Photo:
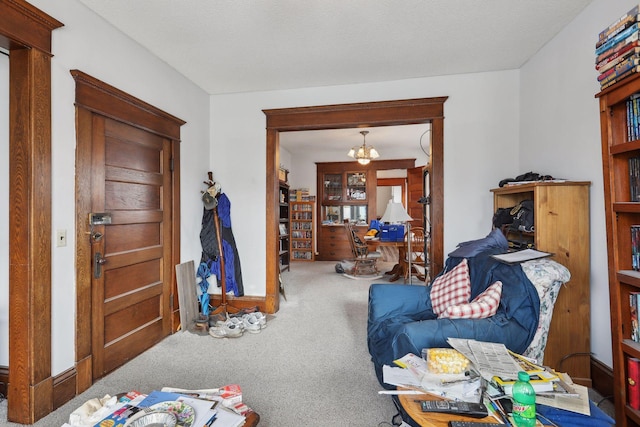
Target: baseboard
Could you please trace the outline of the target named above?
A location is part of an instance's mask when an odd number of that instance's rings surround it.
[[[53,409],[55,410],[76,396],[76,382],[77,374],[75,368],[71,368],[53,378]],[[7,398],[7,393],[9,381],[9,368],[6,366],[0,366],[0,393]]]
[[[76,396],[77,384],[77,371],[74,367],[54,377],[53,384],[53,409],[56,410],[64,404],[72,399]]]
[[[613,403],[614,388],[613,373],[612,369],[598,360],[592,357],[590,365],[592,384],[592,388],[604,397],[608,398]]]

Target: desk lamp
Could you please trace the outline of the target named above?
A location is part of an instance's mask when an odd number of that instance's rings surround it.
[[[409,284],[411,284],[412,277],[411,272],[412,265],[411,248],[411,226],[410,221],[414,220],[410,217],[402,204],[397,202],[390,200],[380,221],[384,223],[393,223],[397,224],[402,223],[406,223],[407,227],[407,241],[409,277]]]

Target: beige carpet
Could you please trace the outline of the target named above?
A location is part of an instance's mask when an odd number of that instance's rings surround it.
[[[172,335],[143,354],[97,382],[92,387],[34,425],[38,427],[58,427],[68,420],[69,414],[88,399],[135,389],[146,393],[164,386],[184,388],[211,388],[236,383],[242,387],[245,403],[261,415],[260,427],[279,427],[376,426],[383,422],[390,422],[396,411],[389,396],[377,395],[381,388],[376,379],[366,344],[367,302],[370,281],[348,279],[335,272],[335,262],[293,262],[290,271],[282,275],[286,291],[286,300],[281,298],[280,309],[274,316],[270,316],[266,328],[258,334],[245,334],[241,338],[221,339],[184,332]],[[0,403],[0,426],[18,426],[6,421],[6,400]]]

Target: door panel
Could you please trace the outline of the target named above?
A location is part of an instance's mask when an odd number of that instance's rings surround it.
[[[111,224],[93,226],[93,232],[101,233],[102,237],[92,240],[92,259],[103,261],[93,263],[92,306],[92,352],[94,357],[93,372],[94,378],[98,378],[121,365],[156,343],[169,333],[170,311],[171,250],[170,213],[171,202],[169,162],[170,158],[170,140],[117,121],[94,114],[94,124],[92,158],[92,211],[110,213]]]
[[[417,202],[423,195],[423,181],[422,177],[423,173],[423,166],[412,168],[407,170],[407,187],[408,193],[407,212],[412,219],[411,224],[413,226],[417,226],[424,227],[423,216],[423,205]]]

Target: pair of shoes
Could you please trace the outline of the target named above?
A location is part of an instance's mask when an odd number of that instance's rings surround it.
[[[232,317],[237,317],[241,318],[250,313],[254,313],[259,311],[259,307],[258,306],[254,306],[254,307],[243,308],[241,309],[236,313],[229,314],[229,317],[234,318]]]
[[[245,330],[251,333],[258,333],[266,327],[266,318],[264,314],[258,311],[257,312],[246,314],[242,316],[242,320],[244,325]]]
[[[237,319],[231,319],[224,321],[220,321],[214,326],[209,329],[209,335],[216,338],[232,338],[239,337],[243,335],[244,329],[242,322]]]
[[[219,314],[213,314],[209,315],[208,322],[209,327],[212,327],[217,325],[220,323],[224,323],[225,320],[226,322],[227,317],[223,314],[221,313],[217,313]]]

